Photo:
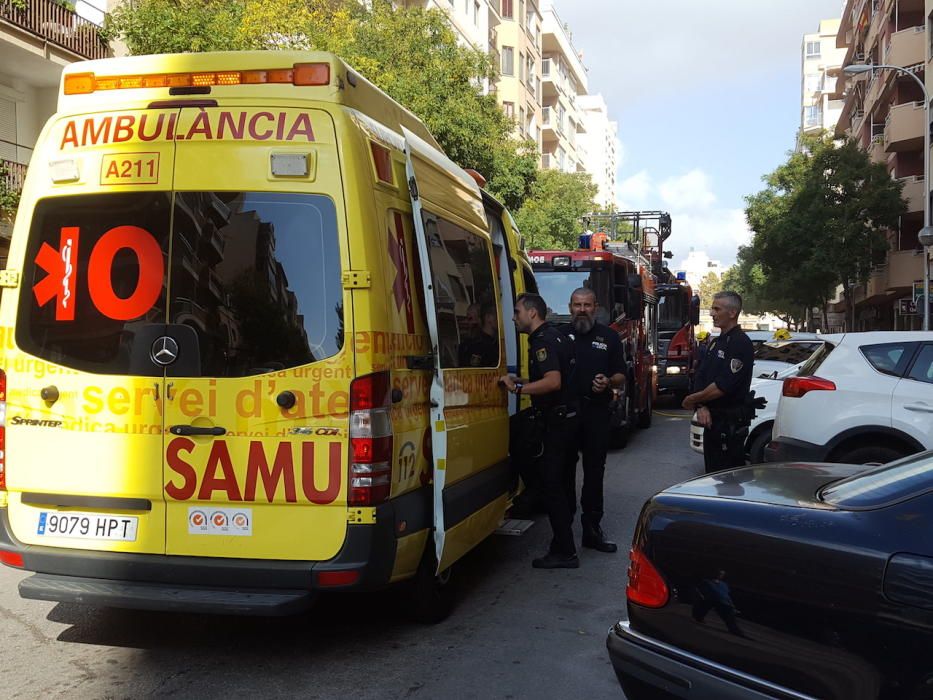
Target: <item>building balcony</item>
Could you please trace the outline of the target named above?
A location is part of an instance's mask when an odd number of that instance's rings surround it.
[[[878,134],[880,135],[873,136],[868,149],[870,160],[874,163],[886,163],[889,155],[885,149],[883,134]]]
[[[20,8],[14,0],[0,0],[0,18],[38,39],[55,45],[86,59],[106,58],[112,55],[109,45],[101,39],[98,26],[52,0],[29,0],[24,8]]]
[[[884,136],[885,148],[888,152],[898,152],[918,149],[922,149],[923,139],[924,106],[922,102],[910,102],[893,106],[885,122]]]
[[[887,271],[887,285],[886,292],[891,293],[899,293],[911,289],[914,282],[923,278],[923,254],[921,250],[907,250],[895,251],[891,250],[888,254],[886,263]]]
[[[893,33],[885,47],[883,63],[904,67],[925,63],[925,27],[921,25],[901,30]]]
[[[892,71],[888,70],[878,70],[873,72],[873,76],[867,88],[863,106],[865,112],[871,112],[873,108],[891,81],[892,75]]]
[[[897,179],[904,184],[902,192],[902,196],[907,202],[908,206],[907,213],[911,213],[922,212],[924,208],[924,178],[921,176],[909,176]]]

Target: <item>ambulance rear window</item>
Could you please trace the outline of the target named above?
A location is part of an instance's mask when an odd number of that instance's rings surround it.
[[[143,192],[53,198],[40,201],[35,210],[25,266],[17,328],[17,342],[24,351],[74,369],[103,374],[159,376],[166,370],[170,375],[229,377],[271,372],[314,362],[335,354],[343,345],[342,293],[335,205],[331,199],[317,195],[226,192]],[[153,342],[173,328],[179,328],[178,362],[163,369],[153,358]]]

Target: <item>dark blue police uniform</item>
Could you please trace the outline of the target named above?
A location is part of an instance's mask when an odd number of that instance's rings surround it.
[[[737,326],[729,331],[710,341],[708,350],[697,372],[695,391],[701,391],[714,382],[725,395],[706,404],[712,416],[712,427],[704,429],[704,460],[707,473],[731,467],[745,466],[745,444],[751,415],[745,407],[746,398],[750,389],[754,359],[753,344],[743,330]]]
[[[547,371],[559,371],[561,375],[561,390],[549,394],[531,396],[532,406],[544,427],[542,456],[537,466],[542,500],[547,511],[553,535],[549,553],[564,556],[572,556],[576,553],[572,532],[573,515],[566,494],[566,453],[576,427],[578,406],[573,380],[574,364],[574,350],[572,342],[551,325],[543,324],[529,336],[529,380],[534,381],[542,379]]]
[[[581,334],[575,330],[573,324],[565,324],[558,329],[574,341],[576,362],[575,369],[575,386],[580,402],[580,417],[571,447],[568,451],[568,481],[572,515],[576,508],[576,486],[575,482],[577,455],[582,452],[583,484],[581,495],[582,519],[584,530],[598,528],[603,514],[603,482],[605,463],[609,442],[610,404],[613,394],[611,387],[600,393],[594,393],[592,387],[595,376],[600,373],[609,378],[616,374],[625,374],[626,368],[622,344],[615,330],[597,322],[587,334]]]

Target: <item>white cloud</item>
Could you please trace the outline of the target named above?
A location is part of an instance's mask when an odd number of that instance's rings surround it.
[[[617,199],[620,209],[627,210],[640,207],[647,201],[651,199],[654,189],[651,179],[646,170],[640,172],[623,180],[617,187]]]
[[[725,268],[734,264],[738,247],[751,241],[751,233],[746,223],[744,209],[709,208],[705,210],[691,212],[671,210],[673,232],[668,245],[669,249],[675,253],[670,265],[677,270],[691,249],[706,252],[711,259],[719,260]]]
[[[716,197],[712,190],[709,176],[698,167],[683,175],[671,177],[663,181],[658,188],[659,195],[664,203],[668,208],[677,208],[689,211],[696,209],[707,209],[715,203]]]

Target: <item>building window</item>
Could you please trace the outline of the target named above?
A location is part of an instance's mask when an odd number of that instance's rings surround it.
[[[821,84],[821,75],[805,75],[805,93],[811,94],[820,90]]]
[[[805,107],[805,127],[812,127],[819,126],[822,121],[821,107],[818,105],[810,106]]]
[[[519,110],[519,125],[524,124],[525,118],[525,111],[524,107],[520,107]]]
[[[474,0],[473,15],[473,21],[475,26],[478,26],[479,20],[478,21],[479,13],[479,7],[480,9],[479,2]]]
[[[519,78],[522,83],[526,82],[525,81],[525,58],[524,53],[520,52],[519,57]]]
[[[819,41],[807,41],[805,48],[805,54],[807,58],[819,58],[821,54],[821,47]]]
[[[501,71],[502,75],[510,76],[514,75],[514,51],[513,47],[507,46],[502,46],[502,52]]]
[[[508,118],[514,120],[515,112],[515,106],[513,102],[504,101],[502,105],[503,111]]]
[[[501,0],[501,15],[503,19],[508,19],[510,20],[514,18],[513,0]]]

